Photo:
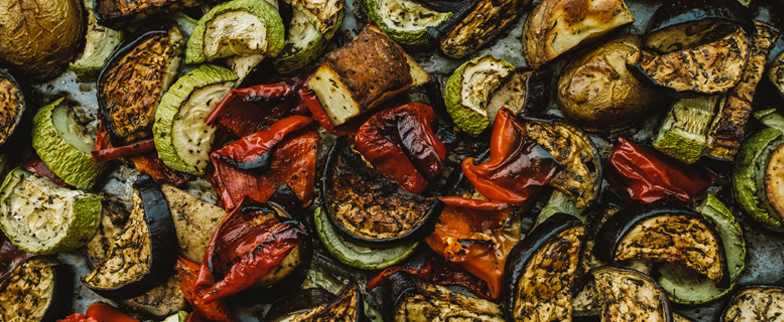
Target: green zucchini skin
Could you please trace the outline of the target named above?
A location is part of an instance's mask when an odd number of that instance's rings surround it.
[[[733,193],[740,207],[763,227],[778,232],[784,232],[784,223],[778,215],[770,212],[769,208],[764,203],[764,188],[758,185],[759,178],[764,176],[764,172],[767,165],[770,151],[767,147],[774,145],[784,144],[784,135],[781,131],[771,128],[766,128],[748,137],[743,143],[740,150],[736,156],[733,169],[731,171],[731,177]]]

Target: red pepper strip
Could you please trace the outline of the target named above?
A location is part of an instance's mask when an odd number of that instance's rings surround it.
[[[534,141],[527,142],[524,138],[526,132],[524,126],[517,121],[513,113],[509,109],[503,108],[499,112],[494,124],[491,136],[490,160],[486,163],[474,166],[474,159],[469,157],[462,162],[462,170],[466,177],[482,195],[491,200],[516,204],[521,204],[546,184],[561,170],[561,166],[556,159]]]
[[[16,247],[5,235],[0,232],[0,283],[20,265],[24,263],[28,259],[36,255],[28,253]]]
[[[58,319],[57,322],[101,322],[94,319],[95,318],[88,317],[81,313],[75,313],[68,316],[64,319]]]
[[[94,151],[98,151],[110,148],[112,148],[111,139],[102,122],[99,123],[96,133],[96,138]]]
[[[294,224],[281,222],[276,211],[269,206],[257,203],[249,199],[244,199],[242,203],[219,225],[212,238],[205,253],[196,287],[205,291],[202,296],[204,303],[208,304],[239,292],[254,284],[258,279],[275,269],[292,250],[299,245],[306,234],[304,228]],[[222,276],[222,279],[216,281],[216,276]]]
[[[294,116],[283,120],[264,130],[256,133],[252,138],[244,138],[212,153],[211,157],[214,165],[214,170],[210,180],[221,196],[221,202],[227,210],[233,209],[246,196],[262,203],[268,199],[280,184],[288,183],[306,207],[312,202],[319,142],[319,137],[315,130],[309,129],[286,135],[303,125],[303,118],[309,123],[313,120],[302,116]],[[260,173],[240,168],[227,162],[239,158],[233,164],[241,164],[240,160],[252,160],[255,156],[257,160],[265,152],[272,152],[266,155],[270,160],[267,172]]]
[[[444,169],[444,162],[447,152],[446,146],[441,142],[435,134],[438,120],[434,111],[430,106],[420,103],[411,103],[381,111],[377,113],[361,126],[355,138],[355,148],[384,175],[390,178],[412,193],[422,193],[439,180]]]
[[[297,114],[292,112],[291,108],[294,91],[290,86],[278,84],[263,84],[231,91],[209,115],[205,121],[209,125],[215,124],[225,129],[238,137],[243,137],[263,129],[286,117]]]
[[[93,162],[105,162],[149,152],[155,151],[155,146],[154,139],[147,139],[139,141],[120,147],[112,147],[96,151],[92,151]]]
[[[25,170],[35,174],[42,177],[49,178],[57,184],[63,187],[71,189],[75,189],[74,187],[68,184],[55,174],[51,170],[40,158],[37,154],[33,153],[29,159],[20,167]]]
[[[433,250],[450,262],[456,263],[470,273],[486,281],[490,289],[490,296],[494,299],[500,295],[501,285],[506,258],[514,245],[519,241],[520,233],[519,224],[510,224],[512,209],[511,204],[497,202],[476,200],[459,197],[442,197],[445,207],[439,218],[435,228],[434,233],[424,239],[425,243]]]
[[[131,317],[114,307],[105,303],[101,302],[96,302],[89,306],[86,312],[86,316],[94,319],[100,322],[139,322],[139,320]]]
[[[292,116],[276,123],[265,129],[248,136],[242,138],[212,153],[211,156],[213,159],[217,158],[223,161],[231,163],[243,169],[247,170],[262,167],[267,168],[271,159],[273,148],[277,145],[289,134],[293,132],[304,128],[312,123],[312,119],[302,116]]]
[[[329,132],[334,134],[335,129],[330,120],[327,114],[319,100],[317,95],[312,90],[308,90],[305,86],[298,91],[298,95],[308,108],[316,121]]]
[[[428,280],[433,273],[430,266],[430,262],[425,268],[420,269],[409,266],[402,266],[388,267],[375,277],[369,281],[366,285],[366,290],[371,291],[377,287],[381,286],[384,282],[388,276],[398,272],[406,272],[410,275],[415,276],[422,279]]]
[[[607,161],[608,180],[615,189],[628,202],[638,201],[648,203],[658,200],[673,197],[682,202],[689,202],[696,194],[712,185],[718,176],[707,168],[697,165],[688,165],[651,148],[631,142],[619,136],[617,146]]]
[[[178,272],[181,288],[186,299],[195,311],[190,316],[194,316],[194,320],[189,317],[188,321],[199,321],[206,320],[221,322],[235,322],[236,320],[226,305],[225,301],[216,301],[209,304],[205,304],[202,299],[204,293],[204,289],[198,290],[195,288],[200,271],[199,265],[180,257],[175,268]]]
[[[156,151],[134,156],[129,158],[134,164],[138,171],[147,173],[152,176],[156,180],[163,180],[175,186],[179,186],[189,181],[189,177],[168,167],[158,155]]]

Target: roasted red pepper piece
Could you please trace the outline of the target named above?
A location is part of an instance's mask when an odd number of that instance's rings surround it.
[[[40,158],[37,154],[33,153],[31,157],[20,167],[25,170],[35,174],[42,177],[49,178],[57,184],[63,187],[71,189],[75,189],[74,187],[68,184],[55,174],[51,170]]]
[[[89,306],[86,312],[86,316],[94,319],[100,322],[139,322],[139,320],[133,318],[114,307],[105,303],[101,302],[96,302]]]
[[[128,157],[153,151],[155,151],[155,146],[154,139],[148,139],[135,142],[129,144],[121,147],[113,147],[109,136],[102,124],[100,124],[96,133],[96,139],[94,151],[92,151],[92,158],[94,163],[110,161],[125,157]]]
[[[460,197],[442,197],[445,207],[439,218],[434,233],[424,239],[425,243],[433,250],[450,262],[455,263],[470,273],[487,282],[491,298],[495,299],[500,295],[504,266],[508,255],[512,248],[520,240],[520,230],[519,221],[512,220],[513,205],[505,203],[468,199]]]
[[[313,188],[315,183],[316,161],[318,151],[319,137],[315,131],[307,126],[312,123],[312,119],[304,116],[292,116],[276,123],[268,128],[234,142],[212,153],[211,157],[215,168],[211,179],[221,196],[221,201],[226,209],[233,209],[246,196],[260,202],[266,201],[281,184],[288,183],[303,203],[307,206],[312,202]]]
[[[205,291],[202,295],[203,302],[208,304],[239,292],[254,284],[257,280],[275,269],[288,254],[301,243],[306,234],[305,229],[298,223],[282,218],[275,209],[268,205],[258,203],[246,198],[219,226],[212,238],[205,253],[196,287]]]
[[[290,86],[277,84],[263,84],[231,91],[210,114],[205,121],[207,125],[216,125],[230,132],[238,137],[243,137],[259,131],[286,117],[291,116],[294,91]]]
[[[0,283],[12,272],[20,265],[24,263],[28,258],[35,256],[34,254],[28,253],[16,247],[4,234],[0,233]]]
[[[64,319],[58,319],[57,322],[100,322],[93,318],[85,316],[84,314],[80,313],[75,313],[68,316]]]
[[[384,175],[401,185],[405,189],[413,193],[422,193],[438,181],[444,169],[444,162],[447,152],[446,146],[441,142],[435,134],[437,130],[437,117],[434,111],[430,106],[420,103],[410,103],[376,113],[361,126],[355,138],[355,148],[359,152]]]
[[[180,285],[186,299],[194,309],[194,312],[190,314],[188,321],[201,321],[205,320],[221,322],[235,322],[236,320],[226,305],[224,300],[220,300],[207,304],[201,299],[204,293],[204,289],[196,290],[196,284],[200,271],[199,265],[180,257],[177,263],[176,268],[180,282]]]
[[[308,108],[316,121],[329,132],[334,134],[335,129],[330,120],[327,114],[319,100],[317,95],[312,91],[304,87],[298,90],[298,95],[302,101]]]
[[[513,113],[508,109],[504,108],[499,111],[494,124],[491,136],[490,158],[488,162],[480,165],[474,165],[474,159],[469,157],[462,162],[462,170],[466,177],[482,195],[491,200],[516,204],[521,204],[546,184],[561,170],[561,166],[556,159],[534,141],[525,141],[526,130],[524,126],[517,121]]]
[[[687,202],[699,192],[711,186],[717,177],[715,173],[703,166],[686,164],[651,148],[631,142],[623,137],[619,137],[616,148],[607,160],[607,179],[621,196],[628,202],[638,201],[648,203],[667,198],[674,198],[682,202]]]
[[[134,164],[138,171],[147,173],[156,180],[163,180],[175,186],[179,186],[189,181],[189,177],[166,166],[162,159],[159,158],[157,152],[151,152],[130,157],[129,158]]]

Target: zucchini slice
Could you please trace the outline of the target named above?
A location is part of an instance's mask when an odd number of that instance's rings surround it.
[[[768,285],[760,286],[749,286],[739,290],[729,303],[721,317],[721,322],[749,322],[756,321],[779,322],[784,321],[784,287]]]
[[[84,4],[88,14],[87,30],[86,35],[85,46],[80,58],[69,64],[70,68],[74,73],[79,81],[87,82],[96,80],[100,71],[116,49],[121,45],[125,38],[125,34],[122,30],[118,31],[99,25],[94,13],[93,6],[94,0],[85,0]]]
[[[594,248],[594,253],[599,259],[609,263],[635,259],[644,259],[662,262],[677,263],[706,276],[720,287],[729,287],[730,279],[724,247],[720,236],[706,219],[696,212],[675,207],[666,201],[647,204],[628,206],[615,213],[602,227],[602,231],[597,238]]]
[[[32,97],[29,92],[25,90],[24,85],[17,80],[14,76],[4,69],[0,68],[0,112],[2,116],[0,126],[0,153],[14,152],[24,145],[30,132],[30,128],[32,123],[32,109],[29,105],[29,101]]]
[[[105,127],[115,140],[123,144],[132,142],[150,135],[156,109],[162,97],[176,76],[180,64],[184,41],[183,37],[175,23],[162,23],[149,27],[133,40],[114,54],[99,75],[97,83],[97,91],[99,110]]]
[[[177,243],[174,225],[166,199],[159,186],[149,175],[142,173],[134,184],[134,194],[133,198],[134,208],[122,233],[110,248],[104,260],[87,275],[82,278],[83,284],[97,294],[110,299],[127,299],[142,295],[165,281],[170,277],[177,258]]]
[[[43,257],[32,257],[19,266],[0,283],[0,320],[11,322],[53,322],[69,313],[71,301],[73,294],[72,271],[69,266],[60,264],[51,258]]]
[[[779,185],[773,180],[767,180],[777,177],[782,169],[775,169],[770,166],[772,159],[774,165],[781,162],[780,147],[784,146],[784,135],[781,131],[771,128],[766,128],[748,137],[743,143],[740,150],[735,159],[734,167],[731,172],[733,192],[737,201],[744,211],[765,228],[776,231],[784,232],[784,223],[781,218],[784,213],[775,211],[780,208],[770,205],[771,201],[780,204],[784,199],[777,196],[780,192]],[[767,169],[773,170],[770,175],[766,174]],[[770,183],[770,189],[764,183]]]
[[[579,263],[582,240],[586,232],[581,220],[566,214],[555,214],[539,225],[511,250],[504,269],[504,284],[503,293],[504,311],[507,321],[562,321],[570,319],[573,311],[572,305],[573,279]]]
[[[209,155],[215,135],[215,127],[206,124],[205,120],[232,88],[237,77],[233,72],[222,67],[205,64],[187,74],[176,81],[171,89],[164,94],[155,113],[155,120],[152,128],[156,149],[160,157],[168,167],[180,171],[197,175],[203,175],[205,169],[210,162]]]
[[[657,322],[671,322],[673,318],[670,304],[663,290],[648,276],[634,270],[605,267],[590,270],[596,282],[596,286],[603,298],[602,321]]]
[[[98,196],[80,191],[63,188],[50,180],[17,168],[11,171],[6,177],[0,190],[0,226],[5,234],[17,247],[31,253],[45,255],[74,250],[80,247],[90,240],[95,233],[101,218],[101,202]]]
[[[424,51],[429,50],[431,46],[427,38],[427,29],[430,27],[436,28],[452,16],[452,12],[441,12],[430,10],[414,1],[408,0],[362,0],[361,4],[364,12],[368,17],[371,22],[375,24],[394,41],[410,51]]]
[[[488,116],[486,108],[491,96],[501,85],[504,80],[514,71],[515,67],[502,59],[496,58],[491,55],[486,55],[472,59],[464,63],[452,74],[447,82],[445,92],[445,104],[448,112],[457,126],[470,135],[477,136],[483,132],[491,122]]]
[[[351,147],[347,137],[343,136],[336,140],[328,155],[321,183],[322,187],[323,207],[327,217],[341,235],[351,241],[360,245],[371,247],[391,247],[416,241],[432,233],[438,218],[445,204],[437,198],[427,198],[407,191],[375,170]]]
[[[275,69],[281,74],[293,74],[301,70],[320,56],[326,49],[329,40],[323,36],[315,24],[308,19],[308,15],[303,11],[297,8],[293,8],[293,16],[289,25],[286,41],[283,49],[278,56],[273,62]]]
[[[660,151],[685,163],[692,164],[699,160],[709,143],[708,134],[710,126],[716,114],[716,107],[723,102],[723,95],[715,95],[692,98],[680,98],[673,105],[670,111],[666,116],[653,142],[653,147]]]

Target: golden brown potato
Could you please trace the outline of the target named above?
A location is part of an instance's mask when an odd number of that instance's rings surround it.
[[[73,60],[77,52],[79,42],[83,37],[85,25],[83,21],[82,6],[78,0],[31,0],[27,1],[11,0],[0,0],[0,63],[14,68],[35,82],[48,80],[57,76],[65,70],[65,64]]]
[[[580,124],[593,131],[609,131],[621,128],[630,121],[661,103],[663,95],[639,82],[626,68],[626,57],[639,48],[640,40],[633,36],[623,36],[588,49],[575,58],[565,69],[558,84],[558,102],[566,118]]]

